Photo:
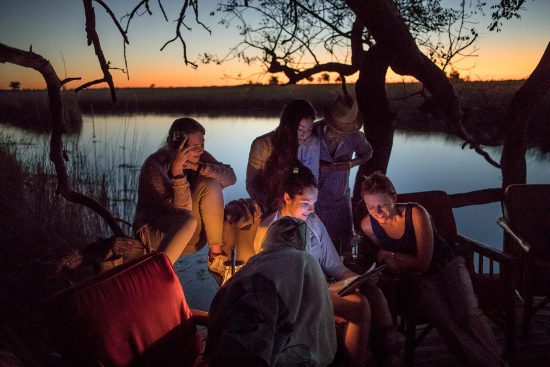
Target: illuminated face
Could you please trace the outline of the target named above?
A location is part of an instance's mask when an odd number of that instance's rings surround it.
[[[313,118],[309,117],[304,117],[300,122],[297,131],[298,144],[301,145],[311,134],[313,123]]]
[[[308,216],[314,212],[314,206],[317,200],[318,196],[318,189],[314,187],[308,187],[304,189],[304,190],[302,195],[296,195],[292,199],[288,193],[284,193],[284,205],[281,211],[284,215],[286,215],[303,220],[307,220]]]
[[[395,205],[396,196],[385,193],[375,193],[371,194],[364,194],[363,199],[368,211],[371,216],[380,223],[384,223],[388,221],[392,216]]]
[[[204,135],[200,131],[192,133],[188,134],[188,139],[186,145],[187,146],[195,147],[190,151],[189,161],[193,163],[198,163],[201,155],[204,151],[204,141],[205,143]]]
[[[324,138],[325,142],[326,142],[333,145],[337,145],[344,139],[347,134],[333,128],[328,124],[326,124],[324,130]]]

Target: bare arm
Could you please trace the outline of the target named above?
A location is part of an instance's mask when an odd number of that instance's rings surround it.
[[[432,259],[434,242],[432,226],[429,215],[423,207],[420,206],[412,208],[412,219],[415,232],[417,247],[416,255],[412,255],[401,253],[396,253],[381,249],[377,257],[379,262],[385,262],[392,271],[397,272],[423,272],[428,269]],[[380,244],[372,229],[369,216],[366,216],[361,223],[361,227],[363,231],[375,244]]]

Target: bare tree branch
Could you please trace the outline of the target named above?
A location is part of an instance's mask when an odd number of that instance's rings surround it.
[[[117,100],[116,93],[112,76],[109,70],[109,65],[104,56],[100,43],[99,37],[96,31],[95,12],[92,4],[92,0],[83,0],[85,12],[87,41],[88,45],[93,45],[97,57],[103,74],[103,82],[108,84],[111,94],[112,100],[115,104]]]
[[[69,77],[64,79],[60,82],[61,86],[66,84],[72,81],[79,80],[81,80],[81,77]]]
[[[91,86],[103,83],[107,82],[106,81],[103,77],[102,79],[99,79],[87,82],[75,88],[75,92],[78,92]]]
[[[124,30],[114,14],[108,5],[106,4],[101,0],[93,0],[95,1],[102,6],[109,15],[119,31],[124,40],[124,43],[129,44],[129,42],[127,36],[127,32]]]
[[[165,11],[161,0],[158,0],[158,2],[159,8],[160,8],[163,15],[166,21],[168,22],[168,18]]]
[[[50,159],[54,164],[57,176],[58,185],[55,191],[69,201],[81,204],[91,209],[102,217],[107,223],[115,235],[120,236],[125,236],[125,235],[116,220],[109,211],[93,199],[72,190],[70,185],[64,158],[66,154],[63,147],[62,135],[65,131],[65,125],[62,110],[61,87],[62,83],[56,73],[49,61],[36,53],[16,49],[0,43],[0,63],[11,63],[36,70],[41,73],[47,85],[50,109],[52,116],[52,128],[50,144]]]
[[[189,4],[189,0],[185,0],[180,11],[180,14],[177,21],[176,28],[176,36],[165,43],[160,49],[161,51],[169,44],[179,39],[181,42],[183,50],[183,55],[185,64],[188,65],[188,64],[195,68],[198,66],[196,64],[188,60],[187,53],[187,47],[185,42],[181,34],[180,28],[183,24],[183,26],[187,27],[183,22],[187,8]]]

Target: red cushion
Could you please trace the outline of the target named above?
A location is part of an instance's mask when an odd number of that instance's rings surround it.
[[[192,365],[200,350],[201,342],[187,304],[179,281],[166,255],[158,253],[146,256],[136,261],[107,272],[69,289],[56,296],[52,303],[52,317],[50,321],[50,332],[59,351],[65,356],[81,365],[98,364],[111,366],[142,365]]]

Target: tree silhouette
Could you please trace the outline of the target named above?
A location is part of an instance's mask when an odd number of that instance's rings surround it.
[[[338,74],[345,89],[346,77],[359,71],[359,78],[355,87],[359,107],[364,116],[365,131],[374,148],[375,155],[367,164],[361,167],[358,175],[375,170],[386,171],[393,142],[393,115],[385,91],[385,78],[389,66],[398,74],[412,76],[422,82],[429,93],[425,94],[439,110],[450,131],[492,163],[497,165],[462,127],[462,111],[456,94],[444,71],[457,55],[467,55],[478,35],[468,20],[474,10],[468,12],[462,0],[456,8],[444,8],[439,0],[244,0],[222,0],[218,10],[229,16],[221,21],[226,25],[238,20],[238,28],[244,40],[230,52],[245,62],[260,61],[269,73],[283,73],[291,84],[323,72]],[[151,14],[156,4],[167,22],[171,21],[164,10],[162,1],[141,0],[122,17],[118,18],[104,0],[82,0],[85,18],[86,42],[93,47],[102,73],[102,78],[86,82],[74,90],[78,91],[97,84],[106,83],[110,89],[112,101],[116,103],[116,91],[111,71],[118,70],[130,75],[126,58],[126,46],[129,42],[129,29],[134,17]],[[58,176],[58,192],[68,200],[84,204],[102,215],[116,235],[123,234],[116,219],[95,201],[71,190],[64,162],[67,154],[63,148],[64,121],[61,112],[60,89],[67,83],[81,78],[76,77],[60,80],[48,61],[31,51],[24,51],[0,44],[0,62],[7,62],[39,70],[46,80],[53,120],[50,154]],[[549,89],[550,53],[548,48],[536,69],[512,101],[506,121],[507,138],[501,161],[507,171],[504,182],[525,182],[525,130],[528,118]],[[104,54],[96,28],[94,3],[100,6],[112,20],[122,38],[125,63],[125,69],[113,67]],[[188,58],[186,40],[190,39],[189,19],[209,31],[199,18],[199,0],[185,0],[175,20],[175,35],[162,46],[161,50],[171,43],[178,41],[182,45],[184,64],[197,68],[196,63]],[[490,9],[492,20],[490,29],[499,31],[503,19],[517,18],[526,0],[501,0],[492,5],[479,0],[472,2],[477,10]],[[248,24],[257,20],[258,16],[246,14],[249,10],[260,14],[260,27]],[[448,42],[444,43],[436,36],[442,32],[448,36]],[[332,57],[328,61],[322,58],[321,52],[328,52]],[[249,56],[249,50],[256,50],[255,54]]]
[[[13,81],[11,82],[10,82],[9,86],[14,92],[20,89],[21,83],[18,81]]]
[[[243,36],[242,42],[231,51],[235,56],[248,61],[254,60],[263,64],[267,73],[283,72],[291,84],[321,72],[337,72],[345,86],[345,77],[359,72],[355,90],[360,109],[363,114],[365,132],[374,149],[374,157],[361,167],[357,176],[377,170],[386,171],[393,143],[393,114],[385,90],[385,77],[389,67],[398,74],[412,76],[421,82],[425,89],[422,93],[446,125],[449,132],[464,140],[464,146],[473,149],[494,166],[500,167],[499,163],[487,154],[476,140],[463,126],[460,102],[445,72],[446,68],[453,65],[455,59],[475,54],[475,42],[478,34],[471,19],[476,12],[490,11],[492,19],[489,29],[499,31],[503,19],[518,18],[525,1],[521,0],[512,2],[505,0],[489,3],[483,1],[447,3],[455,6],[443,6],[440,0],[389,0],[261,1],[232,1],[223,1],[220,10],[226,14],[225,24],[235,24]],[[358,194],[359,186],[356,180],[354,196]],[[322,55],[329,52],[330,60]]]

